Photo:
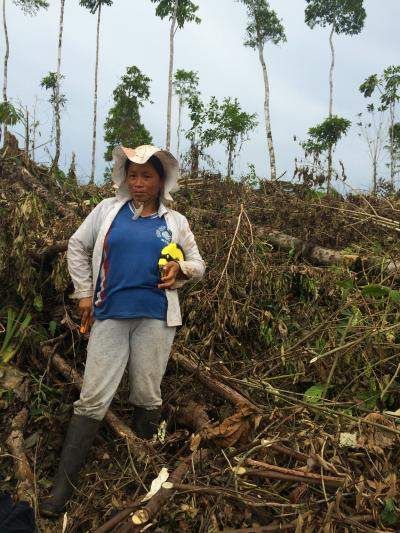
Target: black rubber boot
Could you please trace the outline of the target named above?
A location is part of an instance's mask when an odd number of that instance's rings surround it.
[[[133,428],[138,437],[145,439],[151,439],[158,431],[158,426],[160,422],[161,418],[161,408],[151,409],[147,409],[140,407],[135,406],[134,413],[133,424]]]
[[[63,512],[65,505],[72,494],[78,480],[79,472],[85,461],[88,452],[91,446],[100,424],[100,422],[91,418],[79,415],[73,415],[70,422],[61,455],[58,471],[54,479],[52,490],[50,496],[41,502],[40,512],[43,516],[50,517],[56,517]]]

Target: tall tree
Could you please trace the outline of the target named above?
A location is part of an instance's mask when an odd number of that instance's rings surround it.
[[[357,125],[359,129],[359,136],[363,138],[367,144],[369,157],[370,157],[372,165],[372,184],[371,191],[374,196],[377,192],[379,164],[384,143],[383,112],[382,110],[376,110],[375,105],[372,103],[367,106],[367,116],[365,117],[362,112],[358,114],[359,121]]]
[[[207,112],[206,107],[200,97],[200,92],[195,92],[188,97],[187,104],[189,111],[189,117],[191,124],[190,128],[186,131],[186,137],[190,142],[190,156],[191,176],[197,176],[199,168],[199,160],[203,153],[203,149],[205,145],[203,133],[207,118]]]
[[[256,114],[250,114],[242,110],[237,99],[225,98],[220,105],[216,98],[212,96],[207,112],[207,117],[209,125],[208,129],[204,131],[203,136],[206,147],[218,141],[225,144],[228,157],[227,166],[227,178],[231,177],[233,170],[233,164],[244,142],[248,139],[248,135],[257,125]]]
[[[3,24],[5,43],[5,50],[3,72],[3,105],[2,114],[13,116],[11,108],[7,113],[8,101],[7,91],[8,77],[8,64],[10,51],[6,11],[6,0],[3,0],[2,5],[2,10]],[[21,8],[24,14],[36,15],[40,8],[47,8],[49,4],[46,0],[13,0],[13,4]],[[7,129],[7,124],[12,124],[12,122],[3,121],[3,136]],[[1,130],[0,128],[0,141],[1,139]]]
[[[56,122],[56,110],[60,111],[65,105],[66,101],[65,95],[59,92],[59,82],[65,77],[62,75],[57,76],[57,72],[50,72],[42,78],[40,86],[51,92],[50,93],[49,101],[52,107],[53,111],[53,116],[51,136],[52,141]]]
[[[198,93],[197,87],[198,87],[199,78],[197,73],[193,71],[187,71],[182,69],[178,69],[175,74],[174,78],[174,82],[175,93],[178,97],[178,110],[177,143],[177,157],[180,158],[180,144],[181,122],[182,109],[185,104],[187,104],[192,96]]]
[[[247,12],[249,19],[249,23],[247,27],[247,39],[244,44],[258,51],[259,59],[261,64],[263,76],[265,97],[264,98],[264,106],[265,124],[270,165],[270,172],[272,181],[276,179],[276,166],[270,115],[270,93],[268,73],[264,56],[264,47],[266,43],[270,42],[276,45],[286,41],[285,31],[281,21],[278,17],[275,11],[270,8],[269,3],[265,0],[241,0],[247,8]]]
[[[95,168],[96,147],[97,133],[97,105],[98,83],[99,48],[99,43],[102,5],[107,5],[111,7],[113,0],[80,0],[80,5],[89,9],[92,14],[97,13],[96,40],[95,68],[94,81],[94,90],[93,113],[93,126],[92,149],[92,156],[91,169],[90,182],[94,184]]]
[[[61,64],[62,42],[63,30],[64,12],[65,0],[60,0],[60,10],[59,27],[58,42],[57,63],[56,78],[54,110],[55,110],[55,153],[52,166],[53,168],[57,168],[59,160],[61,148],[61,126],[60,109],[61,105],[60,96],[60,86],[62,77],[61,72]]]
[[[167,17],[171,20],[169,38],[169,60],[168,83],[167,121],[166,136],[166,149],[170,150],[171,138],[171,125],[172,103],[173,66],[174,56],[174,39],[177,28],[182,29],[185,23],[192,22],[200,23],[201,19],[196,15],[199,7],[190,0],[150,0],[157,4],[156,11],[156,15],[163,19]]]
[[[307,4],[305,11],[305,21],[312,30],[317,25],[330,28],[329,41],[331,52],[331,60],[329,76],[329,119],[333,116],[333,82],[335,63],[335,51],[333,38],[335,34],[355,35],[360,33],[363,28],[366,16],[366,12],[363,5],[363,0],[306,0]],[[328,171],[327,188],[330,189],[332,174],[332,151],[328,152]]]
[[[318,163],[321,155],[328,154],[328,161],[332,162],[332,155],[335,148],[340,139],[345,135],[346,135],[351,125],[350,121],[344,118],[334,115],[324,120],[323,122],[313,127],[308,130],[309,137],[307,141],[300,143],[305,151],[306,156],[310,155],[314,157],[314,162]],[[330,190],[330,182],[328,182],[328,193]],[[332,171],[332,166],[330,170]]]
[[[150,97],[150,78],[146,76],[135,66],[127,67],[126,74],[122,76],[120,83],[113,92],[114,103],[113,107],[109,110],[104,126],[105,132],[104,138],[107,145],[105,155],[106,161],[112,161],[112,151],[114,147],[120,144],[127,146],[136,146],[144,144],[151,144],[152,140],[151,135],[141,122],[139,110]]]
[[[390,158],[390,179],[392,187],[394,186],[394,178],[396,173],[395,166],[396,155],[395,150],[395,136],[396,106],[400,99],[400,65],[396,66],[390,66],[385,69],[381,78],[376,74],[369,76],[360,87],[361,93],[368,98],[372,96],[375,92],[379,92],[380,102],[380,110],[389,112],[389,136],[390,142],[389,146]]]

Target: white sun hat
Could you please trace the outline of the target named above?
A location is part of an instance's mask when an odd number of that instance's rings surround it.
[[[168,151],[152,145],[144,145],[134,148],[130,148],[119,146],[114,148],[112,154],[114,162],[112,177],[114,184],[118,187],[117,195],[130,196],[129,191],[125,181],[125,164],[127,160],[139,164],[143,164],[147,162],[151,156],[155,156],[159,159],[164,169],[165,177],[164,187],[161,196],[161,200],[173,200],[170,192],[175,192],[179,189],[178,180],[180,176],[179,164],[175,157]]]

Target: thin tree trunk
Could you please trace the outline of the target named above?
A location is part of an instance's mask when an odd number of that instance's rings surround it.
[[[329,78],[329,118],[331,118],[333,114],[333,79],[335,63],[335,52],[334,48],[333,39],[335,28],[333,24],[330,35],[329,40],[331,51],[331,62]],[[327,192],[330,192],[331,187],[332,175],[333,146],[332,145],[329,147],[328,158],[328,169],[327,188]]]
[[[97,22],[96,45],[95,75],[94,86],[94,101],[93,124],[93,128],[92,151],[92,163],[91,170],[90,183],[94,183],[95,171],[96,142],[97,128],[97,103],[98,81],[98,74],[99,52],[99,36],[100,32],[101,12],[101,3],[99,3],[98,12]]]
[[[166,146],[166,150],[170,150],[171,132],[171,126],[172,104],[172,94],[173,72],[174,48],[174,38],[176,23],[179,0],[175,0],[174,13],[171,21],[170,32],[169,55],[169,63],[168,86],[167,118]]]
[[[373,163],[373,188],[372,192],[373,196],[376,196],[377,190],[377,160],[376,153],[374,154]]]
[[[394,126],[395,118],[394,107],[394,103],[393,101],[390,105],[390,182],[393,189],[394,185],[394,177],[395,173],[394,162]]]
[[[276,168],[275,155],[273,143],[271,124],[270,113],[270,95],[268,75],[266,65],[263,54],[263,47],[260,42],[258,46],[259,55],[259,59],[262,67],[264,83],[265,94],[264,105],[265,123],[270,163],[270,171],[272,180],[276,180]]]
[[[30,135],[29,114],[29,111],[26,105],[25,112],[25,158],[27,162],[29,159],[29,155]]]
[[[32,133],[31,140],[31,158],[33,162],[35,161],[35,157],[36,139],[36,132],[38,124],[37,125],[36,117],[36,113],[37,97],[35,97],[35,103],[33,113]]]
[[[198,144],[193,140],[192,139],[191,148],[191,176],[197,177],[198,176],[199,164],[199,151]]]
[[[61,130],[60,119],[60,88],[61,66],[62,37],[63,33],[63,28],[64,10],[65,0],[60,0],[60,16],[59,29],[58,46],[57,69],[57,77],[55,95],[55,120],[56,124],[55,149],[56,149],[53,163],[53,168],[57,168],[60,155]]]
[[[227,173],[227,177],[230,178],[232,173],[233,161],[233,149],[231,145],[228,145],[228,156]]]
[[[180,143],[181,123],[182,103],[182,98],[180,94],[179,99],[179,107],[178,118],[177,137],[177,156],[178,162],[180,159]]]
[[[3,0],[3,22],[5,41],[5,47],[3,79],[3,104],[7,104],[8,99],[7,98],[7,86],[8,70],[9,48],[9,44],[8,31],[6,17],[6,0]],[[3,128],[3,140],[7,129],[7,125],[8,124],[4,123]],[[1,140],[1,128],[0,130],[0,142]]]

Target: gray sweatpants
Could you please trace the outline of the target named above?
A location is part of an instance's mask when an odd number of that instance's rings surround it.
[[[86,363],[83,384],[79,400],[74,403],[74,413],[99,420],[103,419],[117,390],[127,364],[129,365],[130,401],[135,405],[151,409],[161,405],[162,401],[160,387],[161,381],[165,372],[175,333],[176,328],[167,326],[165,321],[154,319],[143,318],[139,319],[114,319],[98,320],[94,322],[88,343]]]

